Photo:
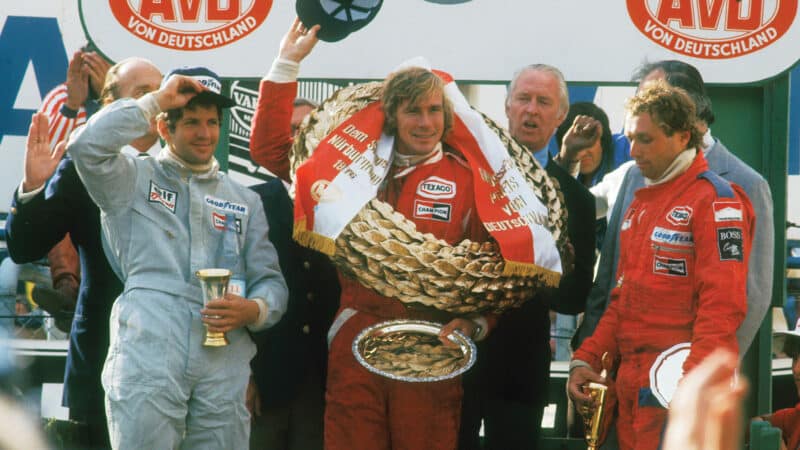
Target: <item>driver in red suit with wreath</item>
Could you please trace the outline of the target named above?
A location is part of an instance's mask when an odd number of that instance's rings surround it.
[[[330,449],[456,449],[462,391],[460,378],[430,383],[411,383],[391,380],[369,372],[356,361],[351,349],[352,341],[365,328],[385,320],[411,318],[443,322],[442,338],[456,329],[477,340],[484,338],[495,318],[489,316],[456,317],[448,313],[410,309],[398,300],[382,296],[354,279],[339,275],[342,289],[340,310],[329,334],[329,358],[325,421],[325,448]],[[391,168],[378,192],[378,198],[415,223],[420,232],[431,233],[453,245],[466,238],[480,243],[490,238],[479,218],[475,207],[472,172],[461,156],[441,143],[453,123],[452,107],[444,94],[444,82],[427,69],[411,68],[392,73],[385,81],[382,98],[385,134],[396,137]],[[252,121],[251,156],[253,160],[285,180],[289,179],[288,153],[292,143],[289,123],[296,94],[299,63],[315,45],[318,26],[308,29],[296,20],[281,43],[280,55],[261,84],[256,112]]]

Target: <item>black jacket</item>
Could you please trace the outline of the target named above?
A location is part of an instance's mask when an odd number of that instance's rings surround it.
[[[309,371],[316,371],[324,381],[327,367],[327,332],[339,307],[340,290],[336,271],[327,256],[299,245],[292,239],[293,221],[293,205],[281,181],[276,178],[267,183],[250,187],[261,196],[269,227],[269,237],[277,251],[281,268],[289,290],[289,300],[287,310],[279,323],[264,331],[252,334],[258,350],[251,364],[255,381],[260,394],[263,407],[286,405],[296,394],[298,386]]]

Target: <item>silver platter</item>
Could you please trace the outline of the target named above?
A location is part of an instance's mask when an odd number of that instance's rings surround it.
[[[448,367],[452,369],[446,373],[432,376],[418,375],[408,376],[379,368],[370,363],[365,353],[370,342],[374,342],[374,337],[379,339],[394,336],[402,337],[415,334],[420,335],[438,337],[442,325],[437,323],[418,320],[391,320],[373,325],[364,329],[354,340],[352,344],[352,350],[355,357],[361,365],[371,372],[390,379],[408,382],[433,382],[447,380],[461,375],[473,366],[477,357],[477,349],[473,341],[458,331],[456,331],[447,337],[457,345],[460,355],[456,363]],[[406,347],[413,352],[414,347]]]

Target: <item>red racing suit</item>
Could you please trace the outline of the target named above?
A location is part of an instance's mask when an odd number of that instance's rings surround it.
[[[456,449],[460,421],[462,388],[460,378],[434,383],[410,383],[390,380],[371,373],[358,363],[351,350],[352,341],[364,328],[386,320],[409,318],[446,322],[453,317],[432,312],[412,309],[395,299],[384,297],[353,279],[340,275],[341,291],[340,309],[329,336],[329,354],[325,420],[325,448],[331,450],[371,449],[380,450],[420,449],[424,448]],[[488,234],[483,227],[475,207],[472,172],[466,163],[455,153],[446,149],[434,153],[430,158],[414,166],[403,168],[393,167],[379,196],[416,225],[419,231],[432,234],[453,244],[467,238],[481,242],[488,240]],[[251,159],[285,180],[289,177],[288,153],[291,143],[289,128],[296,83],[276,83],[264,80],[261,84],[251,135]]]
[[[746,313],[746,286],[747,265],[755,219],[750,202],[743,190],[709,171],[703,153],[699,152],[687,170],[670,181],[640,189],[625,214],[620,234],[620,256],[618,286],[612,291],[610,304],[593,335],[574,353],[574,359],[588,362],[598,373],[603,352],[621,358],[616,383],[619,406],[617,425],[620,449],[658,449],[667,410],[658,405],[650,390],[649,371],[658,354],[676,344],[691,341],[690,353],[683,367],[685,374],[716,348],[726,348],[738,353],[736,332]]]

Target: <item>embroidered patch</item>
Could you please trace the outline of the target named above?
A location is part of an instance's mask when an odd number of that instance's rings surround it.
[[[414,217],[416,218],[446,222],[450,222],[451,214],[451,205],[447,203],[427,202],[428,201],[415,200],[414,211]]]
[[[225,229],[225,223],[226,215],[215,212],[212,211],[212,226],[216,229],[221,231]],[[234,221],[237,234],[241,234],[241,218],[235,218]]]
[[[692,213],[692,208],[688,206],[678,206],[673,208],[667,215],[666,220],[673,225],[680,226],[685,226],[689,225]]]
[[[206,204],[214,208],[227,212],[231,212],[243,215],[248,215],[248,206],[243,204],[237,203],[207,195],[206,195],[204,199]]]
[[[177,198],[177,192],[161,188],[151,180],[150,183],[150,189],[148,199],[149,202],[162,204],[167,209],[174,214],[176,210]]]
[[[330,181],[321,179],[314,182],[310,189],[310,194],[313,200],[319,203],[338,201],[343,196],[339,188],[334,185]]]
[[[656,255],[654,258],[653,272],[656,274],[672,276],[687,277],[687,264],[685,259],[677,259],[661,257]]]
[[[659,243],[665,243],[680,246],[693,246],[693,236],[691,232],[687,232],[668,229],[660,227],[654,227],[651,237],[651,241]]]
[[[737,227],[733,227],[729,228],[717,228],[718,242],[718,248],[721,261],[732,260],[743,261],[743,248],[742,229]]]
[[[739,202],[721,202],[713,202],[714,216],[715,222],[739,221],[743,221],[742,204]]]
[[[417,188],[417,194],[422,197],[433,199],[447,199],[454,198],[456,193],[456,184],[453,182],[436,176],[432,176],[420,182]]]

